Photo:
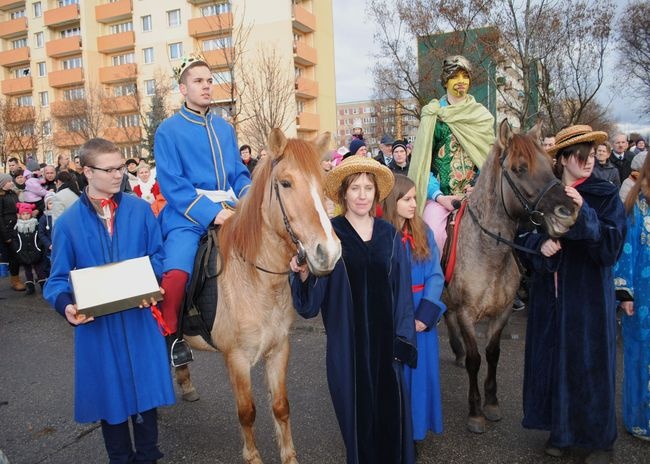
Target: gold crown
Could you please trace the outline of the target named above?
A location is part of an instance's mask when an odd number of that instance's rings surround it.
[[[201,54],[197,53],[191,53],[183,57],[179,66],[177,67],[173,67],[174,76],[176,80],[180,83],[181,78],[184,71],[193,63],[199,62],[203,63],[207,65],[208,64],[205,58]]]

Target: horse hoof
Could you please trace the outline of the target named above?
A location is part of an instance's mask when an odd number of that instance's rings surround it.
[[[467,424],[467,428],[471,433],[481,434],[486,432],[485,417],[470,417]]]
[[[484,414],[487,420],[494,422],[501,421],[502,417],[499,405],[484,405],[483,410]]]
[[[192,389],[188,391],[183,393],[182,396],[183,401],[189,402],[193,402],[197,401],[201,398],[200,397],[195,388],[192,388]]]

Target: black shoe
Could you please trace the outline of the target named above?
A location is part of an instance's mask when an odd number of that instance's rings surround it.
[[[27,295],[31,295],[35,293],[35,287],[34,282],[30,281],[26,282],[25,283],[26,289],[26,293]]]
[[[513,308],[512,306],[513,311],[520,311],[524,309],[525,309],[526,305],[525,304],[519,297],[520,296],[516,296],[514,301],[513,304]]]

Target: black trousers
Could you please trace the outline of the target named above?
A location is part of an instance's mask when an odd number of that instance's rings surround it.
[[[102,432],[110,464],[129,464],[133,463],[152,464],[164,456],[157,447],[158,435],[157,412],[155,408],[145,412],[131,416],[131,422],[133,429],[133,436],[135,444],[135,451],[133,448],[128,421],[114,425],[102,420],[101,424]]]

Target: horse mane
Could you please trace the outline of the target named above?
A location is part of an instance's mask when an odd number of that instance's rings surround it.
[[[304,140],[296,139],[288,139],[284,152],[273,157],[268,156],[258,164],[253,172],[251,186],[245,195],[240,201],[234,215],[223,224],[219,236],[219,246],[222,250],[223,264],[226,265],[231,255],[238,254],[248,263],[252,265],[256,262],[263,242],[264,222],[263,210],[269,206],[263,204],[266,191],[273,187],[269,185],[276,160],[282,163],[286,162],[297,167],[300,171],[316,176],[321,176],[322,174],[318,161],[318,157],[313,146]]]

